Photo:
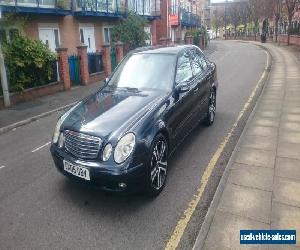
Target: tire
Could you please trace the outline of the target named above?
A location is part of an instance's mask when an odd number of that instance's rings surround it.
[[[167,175],[168,159],[168,146],[166,138],[161,134],[157,134],[152,143],[149,160],[149,170],[147,174],[146,185],[146,194],[151,197],[155,197],[159,195],[165,186],[166,182]]]
[[[206,117],[205,118],[203,122],[206,126],[211,126],[214,122],[216,114],[216,90],[212,89],[211,89],[210,93],[208,106],[207,111]]]

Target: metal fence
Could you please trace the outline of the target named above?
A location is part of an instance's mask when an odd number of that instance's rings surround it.
[[[53,61],[51,66],[52,70],[51,78],[48,81],[48,83],[56,82],[60,80],[59,78],[58,65],[58,61],[56,60],[54,61]]]
[[[68,57],[69,67],[70,79],[72,83],[72,84],[79,85],[81,81],[80,72],[80,59],[78,55],[72,55]]]
[[[100,72],[104,70],[103,62],[103,58],[101,53],[97,52],[95,53],[88,53],[88,64],[89,74],[92,74]]]

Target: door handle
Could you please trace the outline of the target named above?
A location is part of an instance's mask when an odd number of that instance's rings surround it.
[[[194,93],[197,93],[199,89],[200,88],[196,88],[195,90],[194,88]]]

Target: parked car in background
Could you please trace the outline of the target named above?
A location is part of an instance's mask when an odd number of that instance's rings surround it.
[[[175,47],[159,48],[147,48],[133,51],[118,66],[110,78],[101,89],[80,102],[63,115],[58,121],[54,132],[52,144],[50,149],[56,166],[59,171],[70,178],[79,182],[96,186],[106,190],[114,191],[141,190],[152,196],[158,195],[165,186],[168,169],[168,160],[171,153],[177,148],[188,133],[201,122],[210,125],[214,123],[216,111],[216,97],[218,84],[215,64],[209,61],[198,47],[189,45]]]

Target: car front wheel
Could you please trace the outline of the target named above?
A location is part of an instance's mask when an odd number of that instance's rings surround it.
[[[165,185],[167,176],[168,158],[168,146],[167,142],[165,138],[162,134],[158,134],[154,139],[152,144],[151,151],[149,169],[147,177],[147,181],[146,192],[149,196],[157,196],[163,189]]]
[[[216,92],[213,88],[210,93],[209,101],[208,105],[207,114],[204,121],[204,124],[208,126],[212,125],[214,123],[216,112]]]

